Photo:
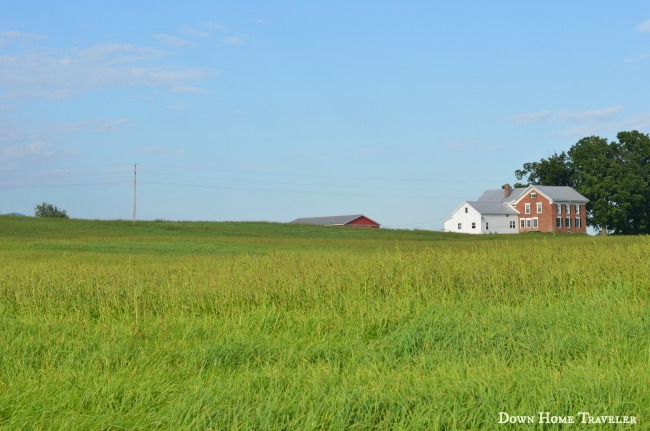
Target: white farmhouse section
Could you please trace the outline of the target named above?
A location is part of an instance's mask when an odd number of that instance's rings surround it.
[[[445,232],[451,232],[475,234],[487,234],[491,233],[506,234],[513,234],[518,233],[518,215],[517,211],[510,207],[499,203],[486,202],[466,201],[453,212],[450,217],[444,220],[444,228]]]
[[[482,221],[484,229],[483,233],[513,234],[519,233],[518,226],[518,216],[509,214],[503,215],[486,215],[488,214],[482,216]]]
[[[445,232],[470,233],[481,233],[481,214],[467,202],[464,202],[461,206],[456,209],[449,218],[444,221],[444,228]]]

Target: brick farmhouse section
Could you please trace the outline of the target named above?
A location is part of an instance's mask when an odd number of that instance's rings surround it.
[[[519,213],[519,232],[530,232],[534,231],[547,232],[565,232],[586,233],[586,214],[585,203],[573,202],[575,203],[561,202],[557,203],[537,190],[533,189],[518,200],[514,206],[515,210]]]

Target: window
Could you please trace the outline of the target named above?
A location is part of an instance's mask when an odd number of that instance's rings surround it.
[[[542,213],[542,204],[543,203],[539,202],[537,204],[537,213],[540,214]]]
[[[475,229],[476,227],[476,223],[474,222],[472,222],[472,229]]]
[[[531,219],[529,218],[527,219],[526,220],[526,228],[531,228]]]
[[[580,205],[575,205],[575,213],[576,215],[580,214]]]
[[[489,228],[489,225],[487,221],[486,223],[485,227],[486,225],[486,230],[490,229]]]
[[[575,228],[581,228],[581,220],[578,216],[575,220]]]
[[[516,222],[514,221],[510,221],[510,228],[512,229],[516,228]]]
[[[533,224],[533,228],[538,228],[538,218],[533,218],[532,220]]]
[[[525,214],[530,214],[530,203],[526,203],[525,206]]]
[[[566,229],[571,228],[571,219],[570,217],[566,217],[565,220],[565,227],[568,228]]]
[[[458,229],[461,230],[462,228],[462,223],[458,223]]]
[[[537,193],[534,193],[534,192],[530,194],[530,197],[533,199],[537,198]]]
[[[469,208],[465,207],[465,213],[468,213],[468,209]]]
[[[525,219],[520,219],[520,228],[525,228]]]
[[[558,215],[562,213],[562,205],[560,204],[556,204],[556,211]]]
[[[566,204],[565,206],[566,212],[566,214],[570,214],[570,204]]]
[[[557,217],[556,220],[556,228],[562,228],[562,219],[561,217]]]

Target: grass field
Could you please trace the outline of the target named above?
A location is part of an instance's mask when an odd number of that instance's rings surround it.
[[[0,430],[411,430],[650,429],[650,239],[646,237],[593,237],[574,235],[463,236],[429,232],[328,228],[265,223],[147,222],[58,220],[0,217]],[[580,423],[602,415],[634,418],[634,425]],[[503,412],[526,421],[532,417],[534,424],[499,424]],[[548,421],[573,421],[577,424],[541,423],[539,412],[549,412]]]

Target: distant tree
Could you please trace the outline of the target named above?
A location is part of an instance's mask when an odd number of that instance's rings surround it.
[[[42,203],[35,206],[35,216],[38,217],[64,218],[69,218],[66,210],[60,209],[53,205],[45,202]]]

